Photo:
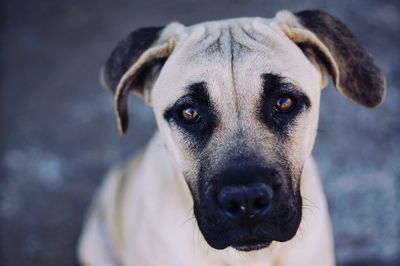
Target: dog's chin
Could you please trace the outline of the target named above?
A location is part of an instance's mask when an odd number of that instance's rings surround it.
[[[264,242],[260,241],[259,242],[247,243],[247,244],[231,246],[235,249],[239,251],[247,252],[254,251],[266,248],[273,242],[271,241]]]

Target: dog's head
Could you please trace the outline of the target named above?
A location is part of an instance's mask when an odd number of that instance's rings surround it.
[[[125,133],[128,124],[127,107],[127,97],[130,92],[140,95],[153,107],[160,130],[173,160],[185,178],[193,197],[195,214],[200,230],[209,244],[214,248],[221,249],[232,246],[240,250],[252,250],[264,247],[273,241],[287,241],[294,236],[299,226],[302,215],[302,203],[300,183],[305,161],[310,155],[316,134],[318,118],[320,91],[327,85],[329,74],[339,92],[354,102],[367,107],[378,106],[384,97],[385,83],[383,76],[367,52],[340,21],[325,13],[317,11],[305,11],[294,14],[283,10],[274,19],[254,18],[244,18],[202,23],[187,28],[175,22],[161,28],[145,28],[134,31],[115,48],[102,71],[102,83],[114,92],[116,113],[120,132]]]

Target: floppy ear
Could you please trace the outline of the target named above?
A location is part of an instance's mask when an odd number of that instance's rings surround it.
[[[150,90],[162,66],[172,52],[175,46],[175,37],[184,26],[177,23],[172,23],[164,27],[151,27],[138,29],[132,32],[115,47],[105,64],[102,68],[100,74],[100,80],[102,85],[114,93],[114,103],[118,129],[121,135],[125,133],[128,127],[128,122],[127,99],[130,92],[143,97],[146,102],[150,103]]]
[[[384,76],[367,51],[344,24],[336,18],[322,11],[304,11],[293,14],[287,11],[280,11],[276,17],[280,26],[287,36],[300,47],[308,58],[321,69],[323,75],[328,72],[333,80],[336,87],[340,93],[352,101],[366,107],[375,107],[381,103],[384,97],[386,84]]]

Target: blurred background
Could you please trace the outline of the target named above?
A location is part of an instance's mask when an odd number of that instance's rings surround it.
[[[115,44],[130,31],[138,27],[163,25],[171,21],[179,21],[188,25],[206,20],[246,16],[273,16],[280,8],[295,11],[306,9],[320,9],[329,12],[343,20],[368,49],[386,74],[388,87],[385,103],[379,109],[370,110],[355,106],[340,96],[332,86],[323,91],[319,134],[314,151],[328,199],[334,230],[337,265],[400,265],[400,5],[400,1],[362,1],[340,0],[331,1],[249,0],[159,0],[69,1],[45,0],[32,1],[12,0],[1,0],[0,15],[0,196],[0,265],[77,265],[75,249],[85,212],[96,188],[109,168],[115,163],[128,158],[146,144],[156,127],[151,109],[134,97],[130,98],[131,129],[123,140],[118,136],[113,115],[112,98],[98,83],[98,71]]]

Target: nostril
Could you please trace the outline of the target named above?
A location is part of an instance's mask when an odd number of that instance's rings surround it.
[[[232,216],[236,216],[237,215],[245,208],[238,203],[240,202],[233,201],[229,201],[224,207],[226,213]]]
[[[255,198],[252,204],[252,208],[256,211],[262,211],[268,208],[270,203],[268,198],[266,197],[259,197]]]
[[[221,191],[218,196],[218,201],[221,208],[225,215],[231,218],[235,218],[241,216],[241,215],[245,210],[245,205],[243,196],[241,190],[236,187],[230,186],[228,186],[221,190]]]
[[[252,197],[251,198],[251,209],[254,213],[255,214],[259,216],[263,216],[265,214],[270,210],[272,201],[273,195],[274,194],[272,188],[266,185],[262,184],[256,188],[254,189],[254,193]]]

